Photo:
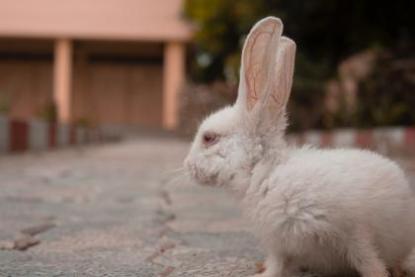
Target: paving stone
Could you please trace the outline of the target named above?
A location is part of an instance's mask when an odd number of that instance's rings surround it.
[[[196,186],[181,175],[180,171],[172,172],[175,168],[180,168],[188,147],[188,143],[173,139],[149,138],[112,144],[77,149],[62,150],[40,154],[26,154],[0,158],[0,276],[129,276],[152,277],[223,276],[238,277],[249,276],[258,271],[263,258],[262,254],[241,215],[234,200],[223,190]],[[23,251],[15,251],[16,238],[23,234],[37,243]],[[414,159],[405,158],[400,161],[415,175]]]

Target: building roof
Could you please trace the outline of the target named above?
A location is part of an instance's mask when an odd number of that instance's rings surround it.
[[[192,34],[192,26],[181,17],[182,0],[69,0],[65,1],[49,0],[0,0],[0,36],[13,37],[40,37],[47,38],[62,37],[78,39],[112,39],[151,41],[186,41],[190,39]]]

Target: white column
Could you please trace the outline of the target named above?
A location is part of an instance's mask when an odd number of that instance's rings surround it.
[[[71,90],[72,78],[72,41],[68,39],[59,39],[55,41],[54,54],[54,77],[53,81],[54,95],[54,100],[56,105],[57,113],[57,118],[59,122],[64,123],[69,123],[72,119],[72,113],[71,109],[72,103],[72,94]]]
[[[178,42],[167,42],[164,49],[163,89],[163,127],[167,129],[172,130],[176,128],[178,124],[178,94],[185,80],[185,44]]]

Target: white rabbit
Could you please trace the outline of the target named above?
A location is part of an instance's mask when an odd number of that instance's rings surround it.
[[[252,222],[254,232],[258,237],[267,253],[266,271],[256,276],[279,277],[291,277],[305,269],[322,274],[329,274],[357,272],[364,277],[387,277],[387,268],[402,267],[414,245],[415,239],[415,196],[402,171],[394,162],[370,151],[346,149],[322,150],[309,147],[296,148],[287,145],[284,139],[286,124],[286,107],[292,84],[296,47],[293,41],[281,35],[283,27],[281,21],[274,17],[267,17],[256,24],[248,35],[243,49],[237,102],[211,115],[201,124],[185,162],[185,166],[193,178],[201,184],[230,187],[239,196],[244,213]]]

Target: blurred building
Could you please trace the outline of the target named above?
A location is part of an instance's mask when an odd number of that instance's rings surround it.
[[[75,0],[67,1],[45,0],[0,0],[0,113],[5,113],[14,118],[21,119],[36,117],[56,117],[59,121],[67,123],[85,122],[95,124],[126,124],[156,127],[175,128],[177,120],[177,93],[184,79],[186,43],[191,39],[192,29],[181,17],[181,0]]]

